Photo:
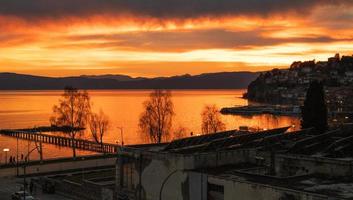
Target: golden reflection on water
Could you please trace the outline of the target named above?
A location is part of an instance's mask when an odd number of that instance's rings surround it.
[[[148,98],[149,90],[101,90],[99,91],[89,91],[92,101],[94,111],[101,109],[110,117],[111,123],[111,129],[105,138],[105,142],[114,143],[121,140],[120,131],[117,127],[123,127],[125,144],[147,143],[146,138],[141,135],[138,130],[138,119],[143,108],[142,103]],[[29,128],[37,126],[49,125],[49,118],[51,114],[53,105],[57,103],[62,91],[8,91],[10,92],[0,91],[0,129],[11,128]],[[246,90],[176,90],[172,92],[175,111],[174,127],[182,126],[187,128],[187,136],[192,132],[196,134],[201,132],[201,118],[200,114],[204,106],[208,104],[216,104],[219,108],[239,105],[248,105],[247,100],[240,98]],[[236,129],[240,126],[247,126],[257,128],[263,128],[267,129],[295,125],[296,130],[299,126],[299,120],[294,117],[278,117],[270,115],[248,116],[239,116],[226,115],[221,116],[226,124],[227,129]],[[60,149],[51,145],[44,144],[44,156],[49,157],[70,156],[72,153],[70,149],[64,148]],[[0,136],[0,149],[10,147],[13,157],[16,150],[16,139]],[[26,152],[28,141],[19,141],[21,152]],[[86,139],[91,139],[90,135],[87,133],[82,137]],[[33,158],[38,157],[34,153]],[[36,145],[31,144],[32,148]]]

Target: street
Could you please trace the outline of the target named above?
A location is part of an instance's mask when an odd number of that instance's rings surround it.
[[[21,189],[23,179],[12,177],[10,178],[0,178],[0,200],[11,200],[11,194],[20,190],[20,187]],[[57,194],[43,194],[40,188],[37,188],[36,190],[36,194],[32,195],[37,200],[72,200],[70,199]]]

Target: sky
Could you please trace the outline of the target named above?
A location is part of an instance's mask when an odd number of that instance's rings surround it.
[[[276,68],[287,68],[294,60],[325,60],[337,52],[346,55],[353,55],[353,0],[208,0],[39,0],[0,0],[0,72],[11,72],[50,76],[68,76],[86,74],[125,74],[133,76],[145,76],[150,77],[225,71],[261,71]]]

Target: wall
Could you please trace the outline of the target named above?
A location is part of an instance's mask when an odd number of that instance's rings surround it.
[[[216,152],[200,154],[196,154],[192,156],[193,164],[192,168],[195,169],[207,167],[214,167],[233,164],[246,163],[255,163],[256,151],[252,149],[238,149],[240,150],[224,151]]]
[[[26,174],[28,175],[33,174],[46,173],[57,172],[61,171],[74,170],[86,168],[91,168],[109,166],[114,166],[116,161],[116,157],[110,157],[106,158],[102,157],[98,157],[96,158],[88,158],[84,160],[80,159],[82,158],[78,158],[75,160],[67,160],[60,162],[61,161],[56,162],[52,162],[40,164],[41,163],[33,164],[32,164],[26,167]],[[11,168],[4,168],[0,169],[0,177],[5,177],[16,176],[17,174],[17,169],[18,168],[15,167]],[[19,166],[19,175],[23,175],[23,168]]]
[[[189,172],[189,190],[191,191],[189,197],[190,200],[207,200],[207,175],[201,173],[195,172]]]
[[[73,199],[92,200],[113,200],[113,190],[107,187],[97,185],[86,180],[81,184],[76,183],[65,180],[59,180],[51,179],[51,181],[54,181],[55,187],[55,192],[64,196],[68,196]]]
[[[347,176],[353,176],[352,161],[350,160],[342,160],[326,158],[312,157],[303,156],[295,155],[276,155],[276,171],[281,174],[287,173],[289,175],[293,175],[310,174],[315,173],[324,174],[328,176],[334,177]]]
[[[237,150],[186,155],[152,152],[136,152],[130,151],[128,155],[133,158],[137,158],[139,155],[143,155],[144,159],[141,178],[142,182],[143,199],[150,200],[158,200],[161,188],[164,181],[171,175],[165,185],[163,192],[162,199],[173,200],[203,200],[204,187],[199,186],[206,183],[200,177],[190,172],[195,169],[209,168],[226,165],[242,163],[255,163],[259,162],[259,156],[264,158],[263,164],[271,165],[271,156],[267,154],[261,154],[249,149]],[[283,176],[290,176],[314,173],[321,173],[333,176],[352,176],[352,162],[350,161],[321,158],[316,158],[304,156],[282,155],[275,155],[275,169],[278,175]],[[235,181],[216,180],[221,182],[223,181],[225,194],[225,199],[234,200],[234,197],[241,197],[238,199],[284,199],[293,197],[298,199],[309,200],[313,198],[311,194],[303,194],[283,188],[246,182]],[[134,185],[139,185],[139,166],[135,161],[134,172]],[[216,181],[215,177],[211,180]]]
[[[142,173],[141,178],[143,199],[150,200],[154,200],[159,199],[159,194],[164,181],[167,180],[162,191],[162,199],[171,200],[195,200],[189,198],[192,191],[190,187],[190,178],[187,173],[191,170],[208,167],[215,167],[223,165],[234,164],[248,162],[254,162],[255,151],[251,150],[239,150],[207,153],[188,155],[175,154],[152,152],[143,152],[139,150],[134,151],[130,149],[126,149],[124,156],[135,160],[133,167],[132,166],[134,183],[131,185],[138,186],[135,188],[128,188],[130,191],[139,190],[139,164],[138,159],[142,154],[143,160]],[[124,172],[124,178],[130,177],[130,173]],[[120,176],[118,173],[117,178]],[[126,163],[125,165],[131,165]]]
[[[302,155],[286,154],[275,154],[275,170],[277,176],[294,176],[310,174],[323,174],[332,177],[353,176],[353,161],[351,158],[345,159],[325,158],[321,157],[314,157]],[[263,158],[262,164],[267,166],[271,166],[271,154],[267,152],[258,152],[256,157]]]
[[[178,168],[178,160],[169,159],[171,160],[166,160],[162,161],[158,160],[154,160],[147,166],[143,172],[142,177],[142,185],[146,192],[147,200],[154,200],[159,199],[160,190],[161,190],[163,182],[166,181],[162,192],[162,199],[167,200],[171,200],[173,199],[178,200],[182,200],[184,195],[189,196],[187,174]]]

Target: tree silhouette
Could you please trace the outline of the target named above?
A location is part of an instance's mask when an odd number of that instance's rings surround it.
[[[90,98],[87,91],[80,91],[77,89],[70,87],[66,87],[64,93],[59,101],[59,105],[55,105],[53,108],[53,115],[50,119],[51,125],[59,126],[70,127],[71,131],[69,132],[70,138],[74,141],[76,137],[76,134],[80,132],[75,129],[80,128],[85,128],[87,123],[88,117],[90,116],[91,110]],[[73,145],[73,157],[76,157],[75,145]]]
[[[302,117],[301,126],[303,129],[306,128],[315,128],[318,133],[322,133],[328,129],[327,116],[327,107],[325,101],[325,96],[323,87],[322,83],[317,81],[312,81],[314,82],[311,82],[309,87],[307,91],[306,98],[304,102],[304,106],[302,106]]]
[[[202,130],[203,134],[215,133],[226,129],[225,125],[222,121],[221,119],[221,115],[216,105],[206,105],[204,109],[201,114],[202,120]]]
[[[108,130],[110,125],[110,121],[107,115],[106,116],[102,110],[97,114],[98,113],[92,113],[90,116],[89,121],[89,125],[92,137],[95,141],[103,147],[103,138],[106,134]]]
[[[188,130],[186,127],[179,125],[178,127],[177,125],[175,129],[174,127],[173,134],[173,138],[174,140],[183,138],[187,136]]]
[[[140,117],[139,122],[139,127],[142,133],[146,134],[152,142],[157,143],[161,143],[163,138],[167,138],[170,133],[172,125],[172,119],[174,115],[174,110],[173,103],[171,98],[172,96],[170,91],[157,89],[150,94],[150,99],[144,102],[144,110]]]

